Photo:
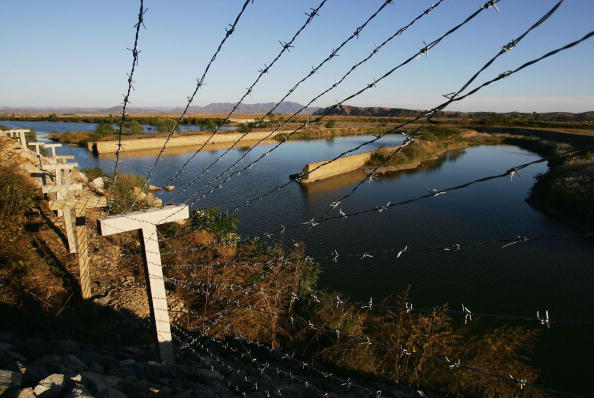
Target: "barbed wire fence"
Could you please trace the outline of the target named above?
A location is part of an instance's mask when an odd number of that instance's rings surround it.
[[[332,109],[335,109],[345,102],[360,95],[371,88],[377,83],[393,74],[397,70],[415,60],[418,56],[426,53],[428,49],[437,45],[444,39],[471,21],[485,10],[490,8],[500,0],[494,0],[486,3],[471,14],[462,21],[437,38],[424,48],[418,51],[410,57],[387,72],[380,78],[375,80],[373,85],[367,85],[358,91],[345,98],[333,107],[327,108],[324,113],[316,118],[315,122],[321,121]],[[287,141],[289,137],[306,127],[310,123],[306,122],[295,129],[287,136],[287,140],[282,141],[266,151],[252,162],[227,176],[218,186],[219,187],[244,171],[250,169],[258,162],[266,157],[280,146]],[[246,203],[261,199],[286,186],[292,183],[292,182],[280,185],[267,193],[247,202]],[[324,92],[318,95],[309,103],[292,115],[294,116],[307,107],[311,103],[333,88],[332,86]],[[256,144],[242,154],[240,158],[233,163],[232,167],[240,161],[257,145],[263,141],[259,140]],[[355,31],[347,40],[351,39],[361,33],[358,27]],[[194,205],[199,199],[195,198],[191,201],[184,201],[190,206]],[[334,57],[335,52],[333,51],[321,64]],[[202,198],[215,191],[211,189],[200,198]],[[278,129],[274,129],[268,136],[272,136]],[[427,15],[430,11],[425,10],[422,15]],[[232,211],[244,205],[231,209]],[[194,193],[192,197],[197,196]]]
[[[428,8],[406,25],[396,30],[396,32],[390,36],[379,45],[374,47],[368,56],[356,63],[339,79],[329,87],[318,94],[305,105],[300,108],[283,121],[268,134],[264,138],[260,139],[243,153],[233,164],[221,172],[214,178],[205,184],[205,187],[214,184],[222,178],[245,158],[260,144],[266,139],[270,138],[284,126],[293,120],[300,114],[320,98],[336,88],[346,80],[349,75],[377,54],[387,44],[402,34],[418,21],[439,6],[445,0],[441,0]],[[289,91],[277,104],[273,110],[293,92],[299,85],[312,76],[327,62],[338,55],[338,50],[351,40],[360,34],[371,18],[365,23],[356,29],[354,33],[350,36],[327,56],[319,65],[315,67],[293,86]],[[195,184],[214,164],[214,162],[201,171],[180,193],[181,194]],[[311,124],[321,121],[326,115],[325,114],[310,122],[303,123],[301,127],[294,130],[285,138],[288,139],[292,135]],[[281,145],[279,143],[259,159],[249,164],[247,169],[251,169],[253,165]],[[217,184],[219,188],[233,177],[232,175],[221,183]],[[212,189],[198,198],[202,199],[210,194]],[[233,175],[240,175],[247,168],[243,168]],[[193,196],[197,197],[202,192],[196,191]],[[175,200],[174,196],[171,201]],[[242,136],[237,142],[243,138]]]
[[[393,4],[394,0],[387,0],[376,10],[351,34],[336,47],[331,50],[329,55],[327,56],[308,72],[290,88],[280,100],[276,102],[272,108],[257,120],[255,124],[263,122],[265,118],[272,114],[298,87],[322,69],[324,65],[336,57],[341,50],[351,41],[358,37],[364,31],[368,24],[374,20],[389,4]],[[248,129],[245,133],[240,136],[229,148],[209,165],[206,167],[181,190],[178,195],[174,196],[170,201],[173,202],[176,197],[184,193],[192,186],[219,161],[249,133],[251,129]],[[308,105],[302,107],[285,121],[281,123],[270,133],[264,139],[259,139],[255,145],[251,146],[237,162],[241,161],[251,150],[265,139],[271,137],[283,126],[308,107],[314,101],[310,101]],[[185,163],[175,175],[178,176],[186,165]],[[262,70],[268,70],[267,66]],[[204,148],[200,147],[198,151]]]
[[[391,256],[396,260],[410,253],[436,251],[451,254],[493,246],[505,249],[530,242],[556,239],[591,238],[594,232],[568,233],[500,238],[476,242],[419,247],[405,246],[351,253],[340,253],[335,249],[323,258],[291,257],[291,253],[266,252],[267,258],[232,256],[232,260],[196,256],[220,245],[221,241],[187,247],[175,247],[176,241],[194,232],[174,232],[159,242],[166,251],[158,254],[169,261],[157,264],[164,272],[163,276],[146,273],[147,279],[161,279],[177,296],[188,298],[185,324],[178,318],[172,320],[174,343],[192,357],[209,357],[213,367],[217,367],[231,389],[241,396],[285,396],[278,379],[284,379],[314,396],[327,397],[350,393],[378,397],[391,394],[367,382],[355,382],[339,373],[326,370],[328,364],[307,355],[304,349],[300,356],[283,348],[278,335],[294,333],[306,334],[327,346],[345,344],[349,350],[380,350],[394,356],[396,361],[427,361],[453,373],[455,378],[462,371],[502,381],[523,390],[532,389],[546,393],[573,396],[578,394],[546,387],[521,375],[511,375],[485,369],[463,362],[461,358],[448,359],[449,352],[425,350],[381,340],[373,330],[363,327],[354,332],[340,323],[336,325],[307,311],[299,311],[295,308],[301,304],[308,310],[325,305],[337,310],[352,311],[353,316],[364,317],[381,313],[412,317],[417,314],[448,315],[467,325],[479,318],[508,322],[523,322],[537,329],[547,329],[559,325],[594,327],[594,320],[558,320],[546,308],[536,309],[536,316],[475,312],[461,302],[461,311],[444,307],[418,308],[408,301],[397,304],[383,304],[370,297],[368,301],[350,300],[343,296],[300,291],[300,278],[286,279],[295,269],[322,259],[338,264],[342,258],[353,258],[363,262],[376,256]],[[484,88],[591,38],[593,31],[576,40],[481,83],[465,92],[484,71],[555,13],[565,1],[561,0],[525,31],[503,47],[465,82],[459,90],[445,95],[446,101],[430,110],[340,154],[306,173],[301,173],[298,179],[388,135],[401,133],[402,128],[421,120],[421,124],[405,134],[405,141],[343,196],[330,204],[325,213],[308,221],[280,226],[278,231],[235,241],[235,246],[283,235],[286,230],[307,227],[307,232],[322,223],[376,213],[466,188],[482,182],[513,177],[529,166],[590,151],[591,147],[574,148],[509,168],[502,173],[486,176],[404,200],[391,202],[365,209],[345,213],[340,205],[357,191],[365,181],[373,180],[379,170],[408,145],[436,115],[452,103],[463,100]],[[499,0],[491,0],[407,59],[335,105],[327,108],[312,122],[305,122],[288,134],[286,138],[246,165],[234,170],[246,156],[246,152],[229,167],[191,194],[183,203],[192,206],[253,166],[287,141],[289,137],[337,110],[346,102],[374,87],[399,69],[423,55],[487,9],[498,9]],[[122,133],[127,117],[127,108],[134,85],[133,77],[138,65],[140,28],[144,25],[144,0],[140,4],[132,54],[132,63],[120,118],[112,184],[109,192],[108,212],[112,211],[122,144]],[[203,71],[185,107],[148,170],[142,190],[148,186],[171,137],[181,124],[225,42],[234,32],[250,1],[246,0]],[[322,92],[273,130],[273,134],[318,99],[341,84],[354,70],[377,54],[379,50],[445,1],[440,0],[386,39],[368,55],[353,65],[338,81]],[[281,49],[263,69],[225,118],[227,119],[238,110],[245,99],[274,64],[286,53],[328,0],[323,0],[307,14],[307,18],[288,42],[281,42]],[[299,81],[260,120],[272,114],[297,87],[333,58],[394,0],[387,0],[343,42]],[[198,173],[171,201],[187,191],[248,134],[249,129],[225,151]],[[237,325],[234,316],[244,314],[247,328],[254,322],[267,331],[256,338]],[[172,175],[168,182],[175,181],[217,133],[218,129]],[[232,208],[238,210],[279,191],[294,181],[290,181]],[[120,258],[126,266],[135,266],[142,251],[122,251]],[[124,217],[134,221],[145,222],[140,215],[128,214],[140,200],[137,194]],[[114,260],[96,247],[93,254]],[[150,225],[160,225],[168,219],[164,218]],[[146,283],[135,283],[136,287],[148,288]],[[97,209],[89,209],[97,215],[105,214]],[[296,243],[294,254],[302,248]],[[289,350],[296,347],[286,343]]]
[[[109,197],[112,198],[113,194],[118,182],[118,170],[120,159],[120,155],[122,148],[122,134],[126,120],[127,120],[126,113],[127,107],[130,102],[130,97],[131,93],[134,88],[134,73],[139,62],[139,57],[140,51],[138,47],[141,27],[146,27],[144,24],[144,17],[147,11],[144,7],[144,0],[140,1],[137,23],[134,26],[135,32],[133,48],[130,50],[132,54],[132,65],[127,80],[128,86],[126,94],[124,96],[120,120],[117,135],[117,148],[115,155],[114,165],[112,169],[113,182]],[[113,200],[109,199],[109,209],[110,211],[113,205]]]

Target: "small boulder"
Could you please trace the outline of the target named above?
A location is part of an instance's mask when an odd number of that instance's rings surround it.
[[[147,198],[147,194],[143,192],[141,188],[139,187],[134,187],[131,191],[132,196],[135,200],[140,201],[142,201],[146,199]]]
[[[56,396],[60,393],[64,386],[64,380],[65,378],[63,374],[52,374],[39,382],[39,384],[35,387],[33,391],[36,396],[41,396],[45,398],[50,398]]]
[[[29,387],[21,390],[17,396],[17,398],[34,398],[36,397],[33,391],[33,388]]]
[[[149,191],[161,191],[162,188],[158,187],[159,186],[149,185],[148,188]]]
[[[89,183],[95,188],[102,189],[104,189],[105,185],[104,181],[102,177],[98,177],[96,178]]]
[[[175,188],[175,186],[171,185],[167,185],[163,188],[167,191],[170,192],[174,190]]]
[[[161,199],[156,197],[151,193],[150,192],[147,196],[146,194],[146,202],[149,206],[154,207],[162,207],[163,203]]]

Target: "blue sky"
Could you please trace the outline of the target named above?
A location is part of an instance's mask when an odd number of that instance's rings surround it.
[[[74,106],[78,107],[113,106],[121,103],[131,59],[128,49],[132,44],[138,2],[130,0],[81,1],[77,0],[3,0],[0,45],[3,56],[0,65],[0,106],[17,107]],[[225,26],[233,21],[244,0],[144,0],[148,11],[140,39],[140,64],[135,77],[136,89],[131,96],[132,106],[182,106],[223,35]],[[429,55],[413,62],[368,92],[348,103],[352,105],[425,108],[438,104],[442,94],[454,91],[503,45],[523,31],[556,3],[552,0],[502,0],[499,4],[500,12],[489,9],[431,51]],[[206,79],[207,84],[196,97],[195,105],[205,105],[212,102],[236,102],[257,75],[257,70],[270,61],[280,48],[278,40],[287,41],[305,20],[304,12],[318,5],[321,0],[255,0],[247,9],[234,34],[224,47]],[[594,43],[593,39],[498,83],[449,109],[473,111],[594,111]],[[245,102],[274,102],[367,18],[384,0],[328,0],[320,14],[298,39],[290,53],[285,54]],[[327,106],[357,90],[409,56],[459,22],[483,4],[484,0],[445,0],[442,5],[395,40],[338,88],[314,105]],[[348,44],[334,60],[296,91],[288,100],[304,103],[329,85],[375,46],[430,5],[430,0],[395,0],[394,5],[386,8],[357,39]],[[492,77],[577,38],[594,29],[594,2],[590,0],[567,0],[559,11],[515,48],[497,61],[479,81]]]

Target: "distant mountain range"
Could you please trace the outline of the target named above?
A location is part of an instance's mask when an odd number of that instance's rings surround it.
[[[508,119],[526,119],[546,121],[594,121],[594,111],[578,113],[562,112],[531,113],[511,112],[506,113],[484,112],[457,112],[443,111],[438,113],[437,117],[472,119],[482,119],[496,117],[502,117]],[[357,107],[344,105],[339,108],[322,108],[314,112],[314,115],[320,115],[326,112],[330,115],[356,116],[377,117],[415,117],[424,114],[425,110],[415,110],[399,108],[377,107]]]
[[[528,120],[577,122],[594,121],[594,111],[578,113],[562,112],[531,113],[511,112],[506,113],[486,112],[465,112],[443,111],[438,113],[438,117],[461,119],[479,119],[498,118]],[[329,115],[373,117],[414,117],[424,114],[425,110],[417,110],[400,108],[378,107],[359,107],[344,105],[339,108],[330,108],[308,107],[301,113],[307,115],[319,115],[329,110]],[[14,113],[20,115],[45,115],[49,113],[64,114],[109,114],[116,115],[121,112],[121,106],[103,107],[69,107],[23,108],[0,107],[0,113]],[[205,106],[191,106],[188,114],[227,114],[233,109],[234,103],[212,103]],[[184,108],[178,107],[127,107],[128,114],[147,114],[151,115],[180,114]],[[275,103],[257,103],[253,104],[242,104],[234,114],[265,114],[273,107]],[[302,108],[302,104],[287,101],[280,104],[274,112],[276,114],[291,114]]]
[[[6,113],[13,112],[16,114],[45,114],[49,113],[64,114],[117,114],[121,112],[121,106],[105,107],[107,108],[95,107],[59,107],[37,108],[20,108],[0,107],[0,112]],[[234,103],[212,103],[205,106],[192,106],[188,109],[190,114],[225,114],[229,112],[233,109]],[[130,114],[178,114],[182,112],[183,108],[179,107],[170,108],[168,107],[128,107],[127,110]],[[255,104],[242,104],[235,113],[238,114],[266,114],[276,103],[257,103]],[[288,114],[293,113],[303,107],[300,103],[286,101],[280,104],[274,112],[276,114]],[[311,114],[320,109],[318,106],[304,109],[303,114]]]

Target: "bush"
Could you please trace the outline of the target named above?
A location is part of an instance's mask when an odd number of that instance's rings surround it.
[[[221,210],[215,206],[209,209],[194,211],[190,218],[192,228],[198,230],[205,230],[213,234],[219,238],[227,238],[231,235],[236,234],[239,226],[239,218],[237,214],[230,214],[227,212]]]
[[[96,127],[95,132],[93,136],[93,138],[98,138],[115,134],[117,132],[116,131],[113,126],[110,122],[100,122]]]
[[[211,131],[215,131],[218,126],[217,125],[214,121],[209,119],[208,121],[200,126],[202,130]]]
[[[112,188],[113,184],[113,179],[107,180],[106,189],[108,192],[112,192],[113,196],[114,196],[111,209],[112,213],[116,214],[129,210],[136,201],[134,210],[140,210],[147,207],[146,203],[142,198],[148,191],[146,188],[142,190],[142,195],[140,190],[134,191],[135,187],[144,187],[146,182],[146,178],[140,175],[121,172],[117,172],[117,177],[115,187]]]
[[[155,128],[157,132],[162,133],[167,132],[171,132],[174,127],[175,127],[176,123],[175,119],[160,117],[156,117],[151,120],[151,126],[152,124]],[[179,126],[177,126],[176,131],[179,131]]]
[[[422,130],[420,135],[423,139],[432,141],[436,141],[443,140],[451,138],[457,138],[462,134],[461,130],[437,125],[429,125]]]
[[[89,168],[81,169],[81,172],[91,181],[97,178],[98,177],[106,177],[108,176],[102,169],[98,167],[93,167],[95,168]]]
[[[129,135],[135,134],[139,134],[144,132],[144,128],[142,124],[135,120],[130,120],[125,122],[124,123],[122,129],[122,134]]]
[[[331,128],[335,127],[336,121],[334,120],[329,120],[325,123],[325,127],[327,128]]]

